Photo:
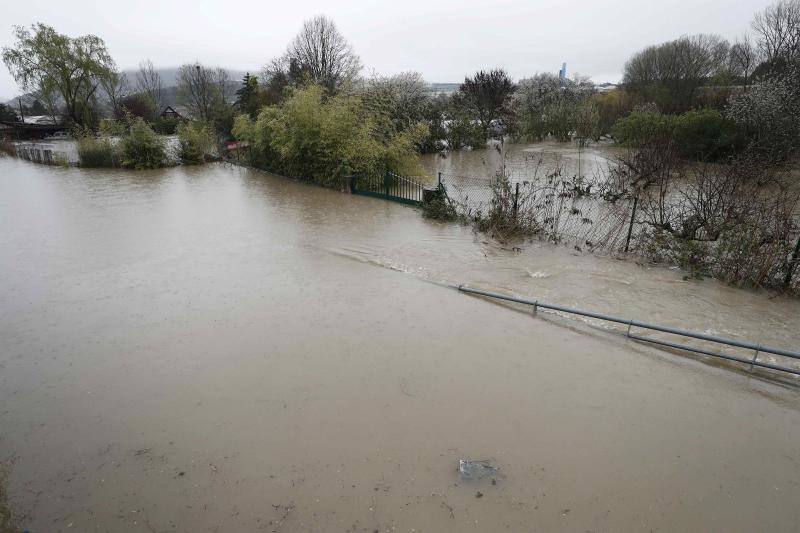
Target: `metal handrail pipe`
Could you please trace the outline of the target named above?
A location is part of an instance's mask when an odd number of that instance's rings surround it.
[[[710,351],[692,347],[686,345],[634,335],[629,335],[629,338],[641,341],[677,349],[685,350],[737,362],[749,365],[761,367],[793,374],[800,375],[800,370],[755,360],[749,360],[734,356]]]
[[[766,352],[800,360],[800,353],[794,351],[725,338],[664,326],[620,318],[614,316],[552,304],[543,303],[537,300],[530,300],[467,287],[460,284],[457,289],[463,292],[480,295],[492,298],[564,312],[637,327],[723,344],[754,350],[758,352]]]

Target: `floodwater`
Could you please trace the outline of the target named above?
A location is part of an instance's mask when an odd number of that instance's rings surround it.
[[[564,177],[580,176],[589,179],[601,176],[613,161],[614,157],[623,150],[609,142],[594,143],[586,147],[580,147],[575,143],[560,143],[553,140],[529,144],[517,143],[493,144],[484,149],[460,150],[443,153],[426,154],[421,157],[421,163],[426,174],[435,178],[440,171],[444,176],[479,178],[487,178],[495,176],[500,169],[504,167],[512,181],[519,181],[536,176],[542,177],[558,168]]]
[[[797,387],[640,344],[595,325],[542,313],[537,316],[457,292],[445,285],[460,283],[796,349],[800,346],[799,301],[731,288],[712,281],[684,281],[679,271],[572,253],[567,248],[528,243],[519,252],[487,241],[464,226],[425,221],[414,208],[370,198],[352,196],[230,166],[180,167],[150,172],[98,171],[43,166],[0,158],[0,480],[15,524],[32,532],[77,531],[602,531],[635,530],[796,531],[800,522],[800,401]],[[500,471],[494,479],[460,480],[456,467],[462,458],[491,461]]]

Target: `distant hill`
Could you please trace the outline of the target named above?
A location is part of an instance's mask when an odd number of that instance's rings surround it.
[[[164,105],[175,106],[177,103],[178,67],[170,67],[156,69],[162,80]],[[231,87],[234,91],[239,88],[242,79],[248,71],[232,69],[226,69],[231,81]],[[12,105],[15,109],[18,105],[18,98],[21,98],[24,106],[31,106],[36,99],[30,92],[22,95],[14,97],[5,101],[6,105]],[[122,71],[128,78],[132,90],[135,90],[136,76],[138,69],[127,69]],[[254,69],[249,73],[258,75],[259,69]]]
[[[165,68],[157,68],[156,70],[160,76],[165,87],[176,86],[178,85],[178,75],[179,67],[167,67]],[[232,81],[240,82],[241,80],[248,71],[232,69],[225,69]],[[128,78],[129,82],[135,85],[136,76],[138,72],[138,68],[136,69],[127,69],[122,71]],[[260,69],[256,69],[248,72],[257,75],[260,71]]]

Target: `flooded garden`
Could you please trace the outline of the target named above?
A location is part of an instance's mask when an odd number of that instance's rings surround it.
[[[538,242],[514,249],[460,224],[425,220],[414,207],[340,192],[225,164],[140,171],[63,168],[0,158],[0,339],[0,483],[0,529],[40,531],[424,531],[699,529],[791,531],[798,524],[800,408],[795,385],[634,342],[599,324],[542,313],[536,316],[452,290],[462,284],[793,349],[800,345],[800,300],[768,292],[738,289],[711,279],[687,280],[680,270]],[[460,461],[488,461],[492,474],[475,480],[459,472]]]

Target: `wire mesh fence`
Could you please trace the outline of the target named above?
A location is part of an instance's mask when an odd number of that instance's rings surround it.
[[[633,252],[657,262],[676,263],[690,271],[691,276],[712,275],[725,281],[799,289],[800,282],[800,222],[796,213],[776,214],[775,199],[770,195],[759,205],[755,194],[750,196],[751,211],[746,222],[739,221],[714,241],[699,233],[698,239],[681,236],[698,217],[683,213],[692,206],[684,192],[697,184],[682,185],[684,193],[668,193],[656,186],[641,190],[627,188],[623,192],[607,179],[563,178],[557,170],[547,173],[519,179],[502,172],[493,177],[484,178],[442,173],[440,180],[451,206],[458,217],[495,236],[506,237],[523,234],[539,236],[551,242],[569,246],[579,251],[596,253]],[[676,218],[671,228],[661,221],[665,215]]]
[[[633,198],[620,198],[613,202],[601,201],[592,190],[593,185],[582,178],[562,178],[556,173],[516,180],[499,174],[495,177],[479,178],[442,173],[441,182],[458,215],[464,219],[478,222],[496,219],[500,217],[510,218],[513,224],[538,234],[553,242],[567,244],[581,251],[585,249],[591,251],[622,249],[625,243],[633,209]]]

